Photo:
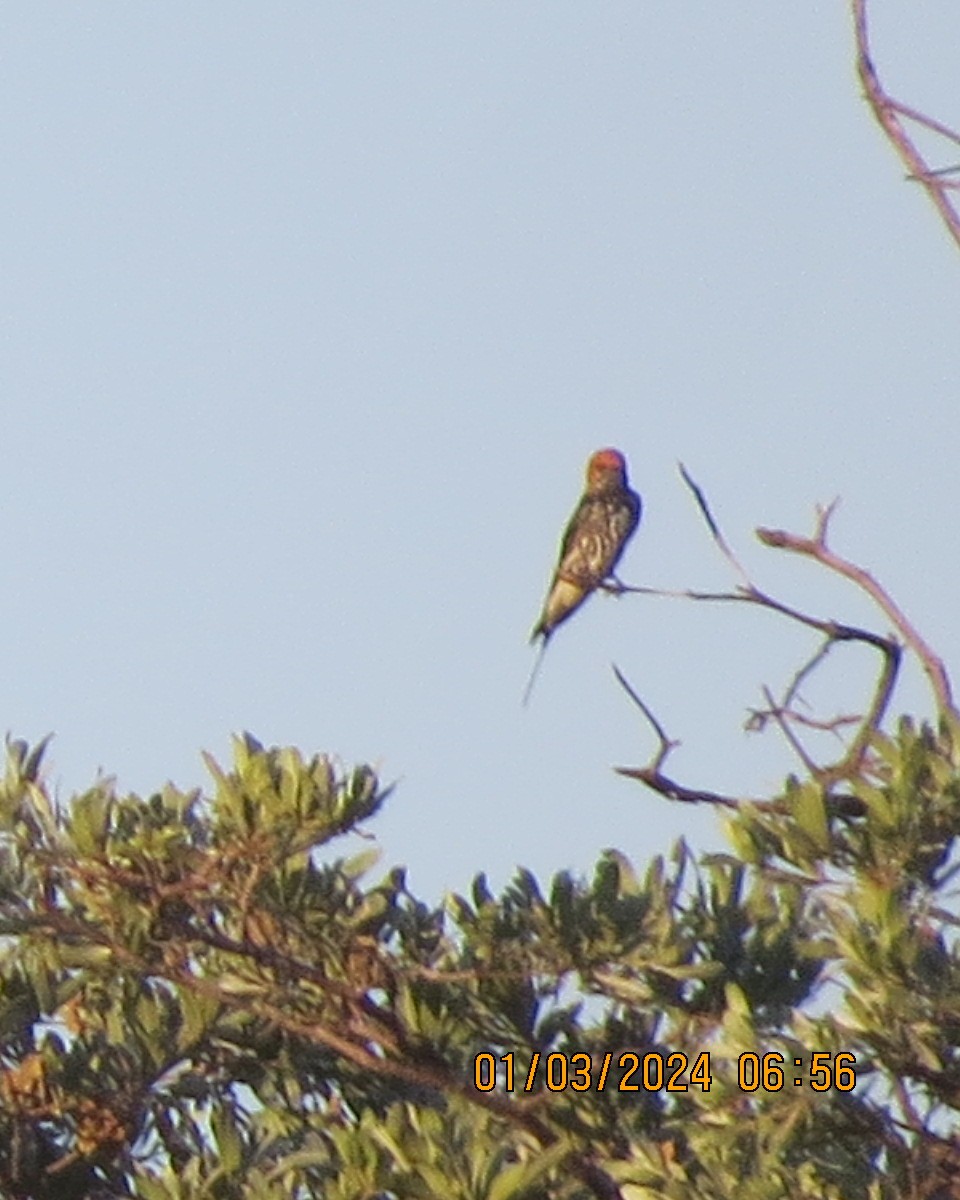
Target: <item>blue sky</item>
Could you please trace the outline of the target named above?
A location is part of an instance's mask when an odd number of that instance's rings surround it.
[[[626,452],[646,516],[620,570],[629,583],[684,587],[732,584],[675,472],[678,458],[693,472],[759,583],[821,615],[887,626],[847,587],[755,544],[758,523],[809,531],[814,503],[842,495],[833,544],[874,570],[949,662],[960,658],[953,541],[960,417],[959,260],[927,201],[903,175],[860,98],[844,4],[502,3],[123,5],[34,3],[3,13],[0,368],[4,438],[0,501],[5,537],[0,705],[5,729],[33,740],[52,730],[51,775],[64,797],[106,770],[127,790],[202,783],[201,747],[227,759],[232,730],[376,765],[400,786],[373,831],[427,896],[463,886],[481,868],[500,886],[516,864],[587,872],[602,848],[616,845],[641,863],[682,833],[701,848],[719,843],[714,813],[671,806],[609,771],[648,758],[651,738],[608,672],[615,659],[683,745],[671,765],[692,786],[768,791],[795,765],[775,734],[748,738],[740,726],[762,683],[780,684],[813,644],[767,614],[642,597],[595,598],[555,637],[529,708],[519,703],[533,654],[526,645],[589,452],[613,444]],[[891,93],[956,125],[960,10],[952,0],[876,5],[874,54]],[[868,655],[851,649],[809,693],[855,707],[870,679]],[[922,711],[927,696],[910,671],[898,707]]]

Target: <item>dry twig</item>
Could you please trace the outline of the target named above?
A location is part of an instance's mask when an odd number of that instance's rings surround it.
[[[958,185],[945,177],[955,168],[933,169],[926,162],[904,125],[904,120],[913,122],[960,146],[960,134],[913,108],[895,101],[885,90],[880,81],[870,52],[867,15],[867,0],[851,0],[855,34],[858,72],[868,104],[898,156],[907,168],[907,178],[920,183],[927,192],[955,243],[960,249],[960,217],[949,193]]]
[[[810,557],[829,569],[854,583],[869,595],[892,623],[903,640],[918,657],[931,685],[939,711],[958,717],[953,701],[951,684],[944,664],[922,637],[890,595],[869,572],[834,553],[827,545],[826,538],[829,510],[825,516],[821,515],[814,538],[806,538],[779,530],[757,528],[756,535],[762,543],[774,548],[783,549]]]
[[[619,669],[614,665],[613,669],[617,679],[633,702],[641,711],[656,733],[658,740],[658,749],[647,766],[635,768],[619,767],[614,769],[621,775],[641,781],[653,790],[671,799],[689,803],[707,803],[729,808],[737,808],[742,801],[713,792],[687,788],[664,774],[662,768],[669,755],[680,743],[669,739],[660,723],[646,704],[632,687]]]

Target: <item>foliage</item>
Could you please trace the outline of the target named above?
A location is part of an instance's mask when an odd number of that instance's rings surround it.
[[[547,891],[525,871],[497,898],[480,875],[469,892],[434,910],[409,893],[400,869],[369,883],[376,850],[334,860],[327,844],[372,818],[387,796],[369,768],[339,772],[330,760],[238,739],[233,770],[209,761],[214,783],[210,796],[165,789],[147,799],[118,795],[108,780],[59,807],[41,780],[42,749],[11,741],[0,797],[0,1191],[11,1197],[137,1196],[147,1200],[422,1197],[480,1200],[813,1197],[864,1199],[955,1196],[960,1146],[949,1138],[960,1108],[960,966],[949,899],[960,813],[957,731],[947,721],[939,732],[903,721],[895,737],[875,736],[871,755],[840,808],[813,782],[788,781],[778,805],[744,807],[728,816],[735,854],[694,861],[683,843],[639,877],[619,852],[605,853],[589,882],[558,874]]]

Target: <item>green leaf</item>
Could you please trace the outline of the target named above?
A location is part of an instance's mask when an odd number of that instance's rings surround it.
[[[527,1161],[510,1164],[499,1172],[487,1194],[487,1200],[517,1200],[541,1185],[549,1173],[558,1168],[571,1153],[571,1142],[564,1137],[547,1148],[531,1156]]]
[[[216,1106],[211,1115],[211,1127],[218,1150],[220,1167],[223,1174],[230,1176],[240,1168],[243,1160],[243,1143],[231,1114],[220,1106]]]
[[[799,826],[810,839],[817,851],[822,854],[828,852],[830,845],[829,827],[822,788],[818,784],[811,782],[798,788],[791,797],[794,816]]]

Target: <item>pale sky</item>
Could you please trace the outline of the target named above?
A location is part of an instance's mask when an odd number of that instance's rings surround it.
[[[949,662],[960,663],[955,542],[960,434],[960,259],[916,185],[907,182],[860,97],[844,3],[522,3],[30,3],[0,14],[3,461],[2,728],[33,741],[53,730],[50,773],[64,798],[106,770],[129,790],[205,783],[200,749],[227,761],[231,731],[377,765],[398,790],[371,829],[429,899],[485,870],[499,888],[516,865],[587,872],[607,845],[642,863],[682,833],[699,849],[721,844],[715,814],[672,806],[609,770],[648,759],[652,737],[610,676],[614,659],[682,745],[670,768],[689,785],[762,794],[797,766],[775,733],[749,738],[740,728],[763,683],[781,685],[816,643],[767,614],[642,597],[595,598],[554,638],[529,708],[519,703],[533,654],[527,642],[590,451],[612,444],[626,453],[646,514],[619,572],[627,582],[677,588],[733,585],[675,472],[685,461],[759,584],[819,615],[888,627],[847,587],[755,544],[758,523],[810,531],[814,503],[842,495],[833,545],[875,572]],[[891,93],[957,126],[957,0],[875,3],[874,55]],[[857,708],[870,681],[868,653],[840,648],[815,698]],[[894,707],[924,712],[928,700],[913,671]]]

